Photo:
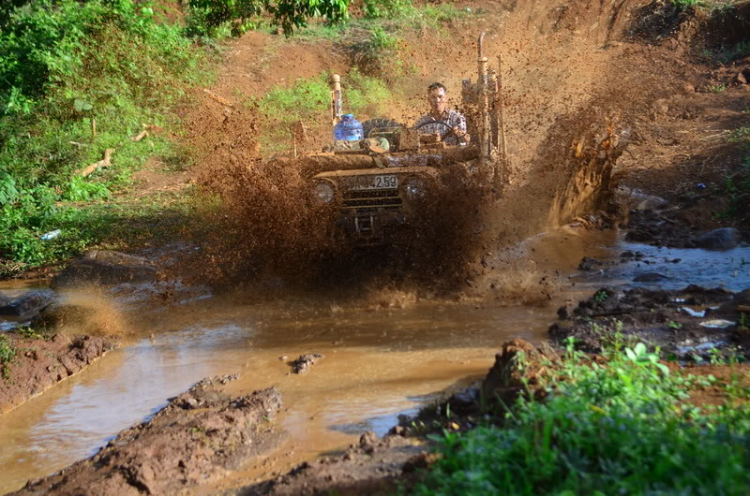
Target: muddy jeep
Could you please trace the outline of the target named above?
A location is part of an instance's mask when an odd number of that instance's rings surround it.
[[[408,225],[432,190],[442,183],[446,164],[472,164],[469,168],[491,189],[498,192],[505,159],[499,72],[488,68],[488,59],[482,55],[482,34],[478,42],[478,81],[463,80],[462,101],[471,138],[470,144],[450,146],[445,139],[453,133],[449,125],[444,123],[445,131],[428,134],[417,128],[408,128],[388,119],[372,119],[363,123],[364,140],[356,142],[336,142],[328,151],[308,156],[307,160],[314,163],[312,182],[313,201],[322,205],[333,205],[339,213],[336,223],[343,232],[360,244],[378,244],[389,238],[389,233]],[[334,75],[331,79],[331,98],[332,120],[334,127],[343,116],[340,76]]]

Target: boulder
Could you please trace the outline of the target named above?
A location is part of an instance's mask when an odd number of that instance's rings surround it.
[[[86,253],[74,261],[53,280],[52,286],[56,288],[66,288],[90,285],[116,285],[131,282],[147,282],[155,280],[157,276],[157,269],[151,261],[145,258],[112,251],[93,250]]]
[[[750,289],[745,289],[744,291],[737,293],[734,297],[733,302],[737,311],[744,312],[749,311],[750,307]]]
[[[738,234],[736,228],[720,228],[703,234],[694,240],[696,247],[712,250],[727,250],[735,248],[738,244]]]
[[[25,317],[32,316],[51,304],[54,299],[54,293],[47,290],[35,290],[27,293],[0,308],[0,315],[20,317]]]
[[[4,307],[8,305],[12,302],[12,299],[4,294],[0,292],[0,308]]]
[[[590,271],[597,266],[602,265],[602,262],[592,258],[587,257],[583,257],[580,263],[579,262],[578,270],[583,271]]]
[[[646,283],[663,281],[669,279],[669,277],[659,273],[655,272],[649,272],[640,275],[634,278],[634,282],[646,282]]]
[[[659,209],[668,205],[668,203],[665,199],[653,195],[649,195],[637,188],[631,189],[623,187],[619,187],[616,192],[618,203],[624,203],[631,209],[641,211]]]
[[[95,314],[95,309],[90,307],[86,307],[79,305],[58,302],[48,306],[42,310],[40,314],[32,321],[33,327],[37,329],[44,329],[48,330],[61,328],[67,326],[73,326],[80,328],[86,323],[90,321]]]

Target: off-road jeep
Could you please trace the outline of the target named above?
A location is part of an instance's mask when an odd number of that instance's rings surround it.
[[[471,142],[463,146],[448,146],[444,139],[453,132],[446,123],[444,132],[424,134],[418,128],[408,128],[388,119],[373,119],[363,123],[364,139],[352,147],[341,148],[334,145],[330,151],[306,156],[308,163],[312,163],[311,189],[315,203],[334,206],[339,212],[337,223],[342,230],[361,244],[375,244],[387,240],[389,233],[402,226],[408,225],[424,199],[443,179],[441,172],[446,164],[470,163],[480,181],[497,192],[501,181],[502,167],[505,160],[499,73],[488,68],[488,59],[482,55],[482,33],[478,42],[478,80],[474,83],[464,79],[462,91],[462,108],[467,114]],[[343,116],[340,79],[335,75],[331,79],[332,88],[331,95],[332,119],[334,126]]]

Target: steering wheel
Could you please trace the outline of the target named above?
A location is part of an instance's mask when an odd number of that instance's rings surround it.
[[[425,122],[415,127],[416,129],[421,130],[421,128],[426,127],[430,125],[438,124],[448,129],[447,131],[441,134],[440,133],[440,137],[441,141],[445,141],[449,137],[454,136],[459,142],[460,139],[455,133],[454,129],[447,123],[443,121],[439,121],[435,120],[436,121],[431,121]]]

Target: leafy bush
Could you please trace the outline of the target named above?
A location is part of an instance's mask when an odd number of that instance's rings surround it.
[[[672,3],[678,10],[683,11],[696,7],[701,6],[705,4],[705,0],[671,0]]]
[[[389,19],[409,16],[414,14],[415,8],[410,0],[364,0],[363,5],[363,9],[365,17],[370,19],[389,18]]]
[[[698,380],[671,376],[641,344],[634,349],[615,355],[607,366],[574,362],[566,367],[558,383],[550,391],[551,396],[543,403],[521,399],[502,428],[491,426],[479,427],[465,434],[445,433],[437,446],[442,455],[426,478],[415,490],[416,494],[719,494],[735,495],[746,494],[750,488],[750,408],[744,403],[701,411],[685,403],[687,391]]]
[[[308,18],[313,17],[323,17],[334,23],[348,18],[349,0],[281,0],[274,2],[267,0],[189,0],[191,15],[189,25],[191,34],[212,36],[225,25],[231,26],[231,33],[236,36],[248,30],[257,27],[258,17],[263,14],[269,14],[274,25],[281,26],[288,35],[296,28],[305,26]]]
[[[0,260],[4,268],[37,265],[57,260],[78,250],[96,238],[86,234],[87,226],[70,226],[55,242],[44,242],[38,237],[70,217],[60,201],[89,201],[107,198],[112,187],[126,183],[128,174],[154,153],[170,153],[167,139],[155,137],[138,144],[128,139],[141,131],[144,124],[166,125],[172,122],[167,110],[184,95],[184,88],[205,79],[205,55],[194,46],[181,27],[156,21],[149,2],[126,0],[39,0],[17,9],[3,7],[0,18],[0,157]],[[108,147],[116,149],[112,167],[90,179],[83,179],[75,173],[81,167],[100,160]]]

